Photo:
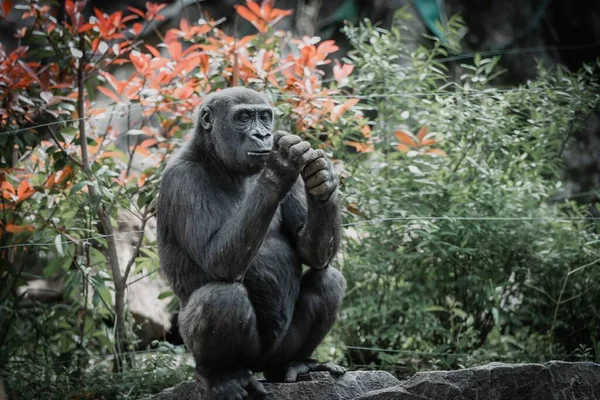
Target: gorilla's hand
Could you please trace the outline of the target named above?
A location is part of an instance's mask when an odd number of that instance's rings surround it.
[[[321,202],[325,202],[330,199],[332,195],[335,191],[338,185],[337,175],[330,161],[327,159],[324,150],[310,150],[306,164],[302,172],[302,176],[308,193]]]
[[[309,159],[312,150],[310,144],[302,140],[299,136],[290,134],[283,131],[277,131],[274,136],[274,143],[265,167],[270,170],[278,179],[285,183],[292,184],[297,178]]]

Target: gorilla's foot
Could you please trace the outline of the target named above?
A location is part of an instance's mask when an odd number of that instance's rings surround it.
[[[196,378],[205,384],[207,397],[211,400],[256,400],[263,399],[266,395],[266,391],[261,383],[246,370],[240,370],[236,371],[212,375],[209,377],[204,377],[196,374]]]
[[[334,376],[340,376],[345,374],[346,372],[345,368],[332,363],[320,363],[315,360],[307,359],[308,360],[294,361],[289,363],[286,367],[281,370],[273,371],[265,371],[265,378],[270,381],[277,382],[297,382],[299,375],[304,375],[310,372],[325,371],[329,372]]]

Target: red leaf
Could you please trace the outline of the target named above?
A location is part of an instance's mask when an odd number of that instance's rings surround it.
[[[117,103],[121,103],[121,99],[113,92],[106,88],[102,87],[97,87],[97,89],[111,99]]]
[[[254,23],[258,20],[258,16],[253,13],[246,7],[242,5],[236,5],[235,8],[236,12],[243,18],[252,23]]]
[[[20,233],[25,231],[29,231],[30,232],[34,231],[34,227],[30,225],[18,226],[20,225],[12,224],[7,224],[5,230],[6,232],[13,233]]]
[[[326,54],[332,53],[338,51],[339,47],[336,45],[334,40],[326,40],[319,44],[317,48],[317,53]]]
[[[396,147],[396,149],[405,153],[407,153],[412,149],[404,144],[398,144]]]
[[[32,196],[35,192],[35,189],[32,188],[27,180],[22,180],[18,187],[17,191],[18,201],[20,202],[25,200]]]
[[[356,152],[364,153],[374,152],[374,147],[373,143],[364,143],[352,141],[346,141],[345,144],[349,146],[353,147],[358,151]]]
[[[154,57],[161,57],[161,55],[160,53],[155,47],[150,45],[146,45],[146,47]]]
[[[406,145],[413,147],[417,145],[417,141],[415,139],[412,134],[407,133],[400,130],[399,130],[395,132],[395,136],[396,136],[398,140]]]
[[[417,135],[420,143],[427,134],[428,132],[428,127],[429,126],[425,125],[419,131]]]
[[[4,17],[8,17],[8,15],[12,9],[13,7],[13,0],[2,0],[2,9],[4,16]]]
[[[133,7],[128,6],[127,9],[132,12],[143,18],[145,18],[145,13],[138,9]]]
[[[336,61],[336,65],[333,67],[333,71],[334,77],[339,84],[341,84],[344,79],[351,74],[354,68],[355,67],[351,64],[345,64],[341,65],[337,59]]]
[[[342,115],[352,107],[356,105],[359,101],[359,99],[349,99],[344,103],[335,107],[330,117],[331,122],[335,123],[339,118]]]
[[[440,149],[429,149],[424,152],[426,154],[437,156],[447,157],[447,153]]]

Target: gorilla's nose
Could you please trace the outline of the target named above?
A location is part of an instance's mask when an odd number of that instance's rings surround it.
[[[252,137],[255,139],[262,141],[264,141],[272,136],[271,132],[267,131],[263,131],[257,130],[252,133]]]

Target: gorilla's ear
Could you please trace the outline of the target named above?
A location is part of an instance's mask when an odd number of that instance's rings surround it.
[[[204,130],[207,131],[211,131],[212,127],[213,117],[213,113],[211,108],[207,106],[204,106],[200,111],[199,122]]]

